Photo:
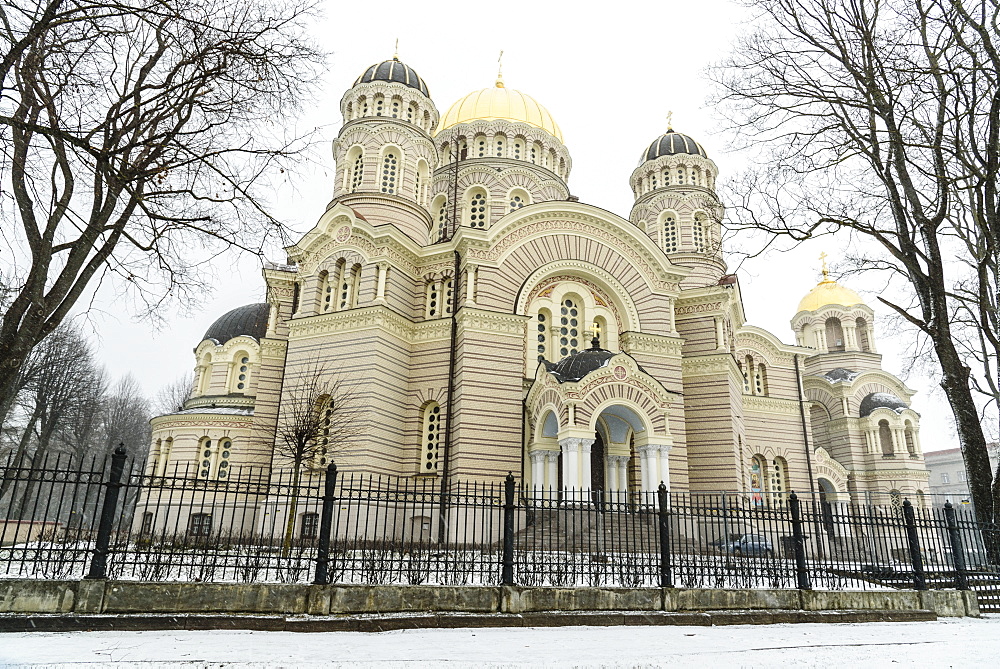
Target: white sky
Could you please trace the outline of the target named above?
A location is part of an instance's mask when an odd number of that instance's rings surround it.
[[[316,38],[331,54],[320,97],[292,131],[320,128],[319,169],[305,169],[276,194],[275,213],[302,234],[318,219],[332,193],[333,162],[329,145],[340,128],[339,98],[368,65],[391,57],[398,37],[400,58],[422,75],[440,112],[464,94],[493,84],[501,48],[506,86],[528,93],[549,109],[561,127],[574,162],[569,188],[582,200],[627,218],[633,199],[627,180],[647,145],[666,129],[666,113],[672,109],[674,128],[699,140],[719,166],[722,180],[740,166],[740,158],[727,153],[727,139],[720,122],[705,105],[710,91],[703,69],[724,55],[747,16],[740,6],[726,0],[636,2],[620,5],[514,0],[488,4],[436,2],[326,3],[326,15],[315,23]],[[211,322],[225,311],[247,303],[263,301],[264,285],[256,258],[230,255],[208,268],[216,277],[216,290],[199,303],[174,311],[160,327],[135,321],[123,300],[104,289],[89,314],[103,361],[115,376],[132,372],[149,395],[194,366],[192,351]],[[835,260],[843,249],[828,239],[791,252],[746,261],[739,270],[748,321],[773,331],[783,341],[794,342],[789,323],[802,296],[819,280],[818,255],[824,250]],[[922,414],[922,442],[926,451],[957,446],[949,411],[941,396],[931,397],[928,379],[911,375],[906,382],[919,392],[912,407]],[[901,363],[891,352],[902,344],[880,331],[879,345],[887,371],[899,374]],[[885,313],[856,277],[847,284],[862,294],[879,315]],[[271,260],[285,260],[277,246]]]

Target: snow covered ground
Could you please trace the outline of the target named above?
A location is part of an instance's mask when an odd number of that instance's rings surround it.
[[[721,667],[922,667],[926,668],[996,666],[1000,652],[1000,615],[982,619],[944,619],[934,622],[858,624],[814,624],[714,627],[604,627],[412,630],[380,633],[302,633],[242,631],[45,633],[0,635],[0,667],[85,667],[190,668],[375,667],[385,668],[444,667],[504,668],[509,667],[649,667],[672,666]]]

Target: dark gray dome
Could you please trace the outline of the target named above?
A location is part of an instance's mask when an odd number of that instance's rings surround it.
[[[371,66],[355,81],[354,85],[376,81],[386,81],[400,83],[417,90],[429,97],[429,92],[425,82],[413,69],[397,59],[395,58]]]
[[[887,408],[898,413],[907,408],[907,404],[900,398],[892,393],[882,392],[868,394],[861,402],[859,412],[860,417],[865,417],[871,414],[875,410],[879,408]]]
[[[207,330],[202,340],[213,339],[221,345],[237,336],[249,336],[259,341],[266,333],[270,306],[266,303],[258,303],[243,306],[228,312],[216,320]]]
[[[707,158],[707,155],[703,147],[689,136],[675,132],[671,129],[654,141],[647,149],[643,159],[640,163],[652,160],[665,155],[687,154],[696,155]]]
[[[860,373],[855,371],[840,367],[837,367],[821,375],[831,382],[838,382],[843,381],[850,382],[857,378]]]
[[[568,381],[578,381],[588,374],[605,366],[608,360],[615,355],[611,351],[600,348],[598,339],[594,338],[590,349],[579,351],[568,356],[555,363],[543,361],[547,368],[557,379],[561,383]]]

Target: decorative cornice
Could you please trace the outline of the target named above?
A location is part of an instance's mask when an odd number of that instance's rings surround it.
[[[192,427],[250,429],[253,425],[253,416],[235,416],[228,414],[219,414],[205,413],[203,414],[185,414],[183,418],[174,418],[170,416],[155,417],[151,421],[151,427],[154,432],[158,431]]]
[[[725,301],[717,300],[700,301],[693,303],[688,299],[682,297],[678,301],[678,305],[674,308],[675,316],[682,316],[696,314],[708,314],[715,315],[723,313]]]
[[[529,317],[505,313],[482,310],[469,307],[464,307],[458,313],[458,324],[460,329],[464,331],[477,332],[491,334],[503,334],[524,337]]]
[[[762,396],[746,395],[742,395],[743,406],[745,410],[785,415],[798,415],[799,411],[799,402],[794,400]]]
[[[735,362],[729,353],[723,353],[682,359],[682,372],[684,377],[691,377],[722,374],[723,373],[729,373],[736,368]]]
[[[681,357],[684,339],[680,337],[644,333],[640,332],[629,331],[620,333],[619,338],[619,346],[625,353],[646,353]]]

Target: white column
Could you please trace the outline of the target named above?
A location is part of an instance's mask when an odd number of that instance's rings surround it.
[[[624,493],[628,492],[629,485],[628,476],[628,465],[631,458],[628,456],[623,456],[618,459],[617,466],[618,470],[619,490]]]
[[[388,267],[387,263],[379,263],[377,266],[377,285],[375,301],[384,301],[385,297],[385,292],[387,279]]]
[[[640,458],[641,480],[642,492],[650,492],[656,489],[654,481],[658,475],[658,446],[650,444],[641,446],[637,448]]]
[[[672,447],[672,444],[661,444],[659,447],[659,479],[656,483],[658,488],[660,482],[663,482],[669,492],[670,488],[669,471],[669,453]]]
[[[906,455],[905,440],[902,429],[893,427],[891,430],[893,449],[894,454]]]
[[[475,304],[477,272],[477,266],[471,265],[467,267],[466,276],[466,286],[467,290],[466,295],[466,302],[470,304]]]
[[[545,451],[541,450],[535,450],[529,452],[531,480],[532,488],[536,494],[544,489],[545,480]]]
[[[580,451],[581,469],[581,489],[590,489],[592,485],[592,476],[591,453],[592,446],[596,440],[594,439],[581,439],[579,447]]]
[[[724,332],[723,321],[722,317],[715,317],[715,322],[717,342],[717,350],[724,350],[726,347]]]
[[[563,460],[563,488],[569,499],[575,499],[574,493],[580,489],[580,478],[579,455],[581,438],[565,438],[558,441],[562,452]]]

